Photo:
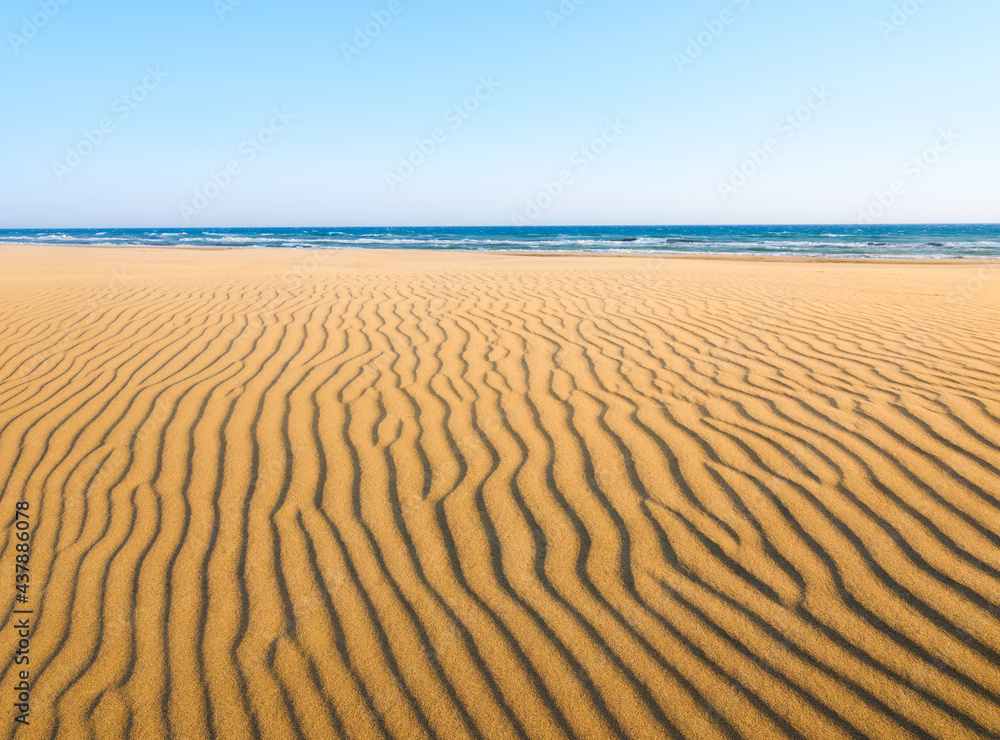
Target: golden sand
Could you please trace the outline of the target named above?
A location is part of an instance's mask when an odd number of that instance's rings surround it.
[[[30,510],[30,726],[16,732],[24,738],[660,738],[968,738],[1000,735],[1000,272],[984,263],[878,264],[349,252],[7,248],[0,249],[0,591],[0,737],[15,736],[16,662],[16,504],[25,500]]]

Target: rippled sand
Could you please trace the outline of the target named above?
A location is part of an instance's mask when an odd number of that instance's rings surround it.
[[[16,736],[36,738],[707,738],[990,737],[1000,732],[1000,276],[983,264],[851,264],[356,252],[103,250],[0,248],[0,457],[3,638],[0,642],[0,737],[14,735],[14,510],[22,496],[31,509],[31,725]]]

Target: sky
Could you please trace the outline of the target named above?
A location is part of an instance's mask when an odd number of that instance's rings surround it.
[[[111,0],[5,0],[0,11],[0,228],[52,228],[509,225],[523,218],[538,225],[845,223],[999,222],[996,179],[1000,164],[1000,4],[993,0],[841,0],[821,3],[786,0],[339,0],[173,0],[166,4]]]

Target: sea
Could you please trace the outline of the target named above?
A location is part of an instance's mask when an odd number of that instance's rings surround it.
[[[0,243],[126,246],[182,248],[383,249],[539,253],[606,253],[668,255],[751,255],[755,256],[896,259],[1000,258],[1000,224],[934,225],[865,225],[683,226],[467,227],[319,228],[107,229],[52,229],[0,230]]]

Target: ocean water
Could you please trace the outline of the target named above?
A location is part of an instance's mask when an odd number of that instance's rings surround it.
[[[754,255],[865,258],[1000,258],[1000,225],[749,226],[480,227],[196,229],[104,229],[0,230],[0,243],[180,247],[324,249],[417,249],[467,251],[549,252]]]

